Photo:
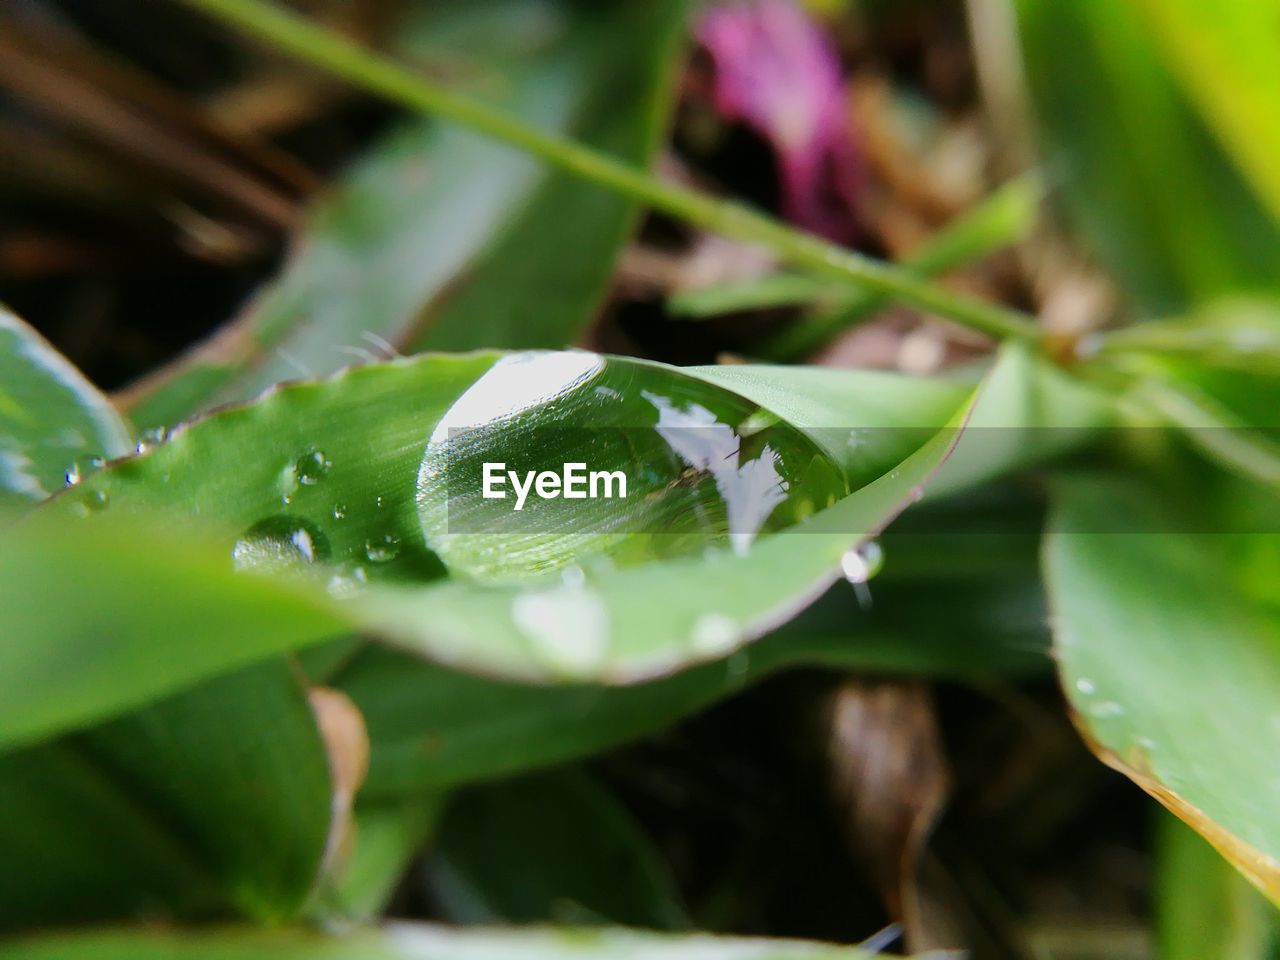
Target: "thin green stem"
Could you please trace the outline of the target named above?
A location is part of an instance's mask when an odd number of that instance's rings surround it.
[[[574,142],[557,137],[512,118],[497,109],[451,91],[398,64],[264,0],[180,0],[249,33],[302,60],[340,76],[359,87],[410,108],[446,118],[521,149],[553,165],[702,228],[740,240],[768,246],[786,262],[810,272],[861,285],[867,289],[918,306],[995,337],[1038,338],[1040,333],[1033,319],[1017,311],[954,294],[903,269],[859,255],[810,234],[803,233],[741,204],[723,201],[663,180]]]

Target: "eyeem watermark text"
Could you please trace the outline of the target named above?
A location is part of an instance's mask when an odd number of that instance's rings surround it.
[[[521,475],[517,470],[506,470],[506,462],[484,462],[482,496],[486,499],[506,499],[508,494],[504,488],[509,482],[515,494],[514,511],[521,511],[531,491],[542,499],[610,499],[627,497],[627,477],[623,471],[588,471],[585,462],[564,463],[561,473],[550,470],[538,472],[530,470]]]

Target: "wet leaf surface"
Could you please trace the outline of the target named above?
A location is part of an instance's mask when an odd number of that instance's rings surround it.
[[[196,517],[227,530],[226,549],[236,567],[312,573],[341,604],[349,621],[432,659],[515,679],[635,681],[726,655],[811,602],[838,574],[842,557],[905,507],[946,457],[958,433],[960,411],[943,412],[936,392],[886,418],[882,407],[858,408],[857,396],[877,397],[883,379],[846,375],[842,405],[828,408],[833,422],[849,432],[867,425],[890,436],[905,421],[907,441],[876,445],[853,466],[772,411],[723,388],[659,365],[576,352],[431,356],[355,369],[329,381],[291,386],[188,425],[147,454],[114,464],[60,501],[59,507],[83,514],[88,498],[108,503],[110,515],[125,517],[158,511]],[[527,516],[515,512],[513,499],[485,499],[475,485],[475,467],[500,453],[523,471],[576,461],[629,473],[629,497],[588,501],[540,500]],[[784,370],[780,389],[811,416],[833,395],[830,378],[815,376],[812,388]],[[768,384],[771,368],[756,368],[755,381]],[[463,491],[445,488],[461,474]]]
[[[1280,827],[1275,816],[1280,782],[1267,775],[1280,744],[1274,706],[1280,685],[1280,612],[1271,588],[1280,565],[1280,536],[1274,530],[1279,511],[1273,493],[1236,487],[1237,500],[1253,498],[1272,524],[1265,533],[1212,515],[1223,508],[1205,490],[1184,498],[1129,481],[1081,478],[1060,483],[1044,552],[1062,683],[1083,733],[1104,761],[1122,771],[1205,837],[1273,899],[1280,897]]]

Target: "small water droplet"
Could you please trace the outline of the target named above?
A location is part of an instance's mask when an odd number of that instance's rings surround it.
[[[298,481],[304,485],[315,485],[321,482],[327,475],[332,464],[330,459],[321,450],[313,449],[301,456],[294,464],[294,468]]]
[[[393,560],[400,554],[400,540],[392,534],[384,534],[370,539],[366,542],[365,555],[370,562],[383,563]]]
[[[327,585],[328,592],[333,596],[340,599],[355,596],[368,581],[367,575],[363,567],[358,566],[353,568],[348,572],[336,573],[331,577]]]
[[[70,487],[74,486],[98,471],[106,464],[106,460],[100,456],[95,456],[80,457],[70,464],[64,472],[65,486]]]
[[[1082,694],[1087,695],[1091,695],[1096,692],[1096,685],[1090,680],[1086,678],[1078,678],[1075,684],[1076,689]]]
[[[718,657],[730,651],[738,644],[741,635],[738,625],[732,618],[720,613],[708,613],[700,616],[694,625],[691,638],[693,650],[698,654],[710,658]]]
[[[86,517],[103,510],[109,505],[109,494],[103,490],[90,490],[76,496],[72,504],[73,511],[80,517]]]
[[[333,517],[338,520],[345,519],[347,510],[346,504],[338,503],[333,507]]]
[[[879,572],[883,565],[883,551],[878,542],[869,540],[845,552],[841,559],[841,570],[846,580],[852,584],[865,584]]]
[[[1124,707],[1120,704],[1114,701],[1104,701],[1093,705],[1088,709],[1091,716],[1097,719],[1103,719],[1121,716],[1125,713]]]
[[[381,496],[376,496],[374,502],[375,508],[379,509],[383,507],[384,503],[384,498]]]
[[[149,452],[165,440],[167,436],[167,429],[163,427],[156,427],[143,431],[140,435],[135,447],[135,453],[141,455]]]
[[[595,594],[583,588],[563,585],[546,591],[522,593],[514,599],[511,613],[514,623],[532,642],[538,655],[550,670],[567,678],[582,678],[590,676],[603,662],[608,652],[608,612],[602,600]]]
[[[274,570],[305,565],[328,557],[328,545],[322,535],[311,525],[299,519],[281,516],[266,519],[252,526],[235,544],[232,554],[236,569]]]

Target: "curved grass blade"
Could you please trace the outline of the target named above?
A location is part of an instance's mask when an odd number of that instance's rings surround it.
[[[119,457],[132,448],[129,431],[112,406],[80,372],[31,327],[0,305],[0,507],[40,501],[65,486],[68,469],[86,457]]]
[[[316,571],[340,595],[347,620],[434,659],[526,680],[585,679],[632,682],[727,654],[793,614],[833,582],[844,553],[875,533],[910,500],[947,455],[960,422],[940,431],[936,422],[911,455],[866,462],[854,477],[801,430],[734,393],[669,368],[578,352],[421,358],[359,368],[326,382],[284,387],[245,407],[223,411],[187,426],[149,453],[110,465],[58,504],[73,510],[104,499],[111,515],[194,514],[229,531],[224,548],[242,565],[291,565]],[[632,499],[594,501],[599,530],[559,528],[587,512],[577,502],[549,501],[547,526],[526,535],[520,515],[469,486],[461,506],[485,511],[483,532],[452,535],[447,523],[468,516],[434,479],[447,428],[484,423],[483,435],[534,466],[584,456],[597,466],[643,468]],[[672,423],[715,427],[714,444],[737,444],[696,470],[682,466],[692,454],[671,438]],[[582,584],[531,578],[531,573],[583,564]],[[785,536],[764,535],[776,522],[795,525]],[[831,392],[817,378],[812,408]],[[832,411],[857,426],[858,410]],[[679,536],[668,536],[673,524],[694,524]],[[495,555],[488,549],[497,535],[507,550]],[[782,374],[798,398],[802,384]],[[857,490],[839,499],[850,479]]]
[[[788,620],[822,594],[840,576],[840,563],[848,552],[875,535],[910,502],[944,460],[958,434],[959,422],[937,434],[896,468],[795,528],[755,543],[749,552],[661,560],[588,577],[583,587],[571,582],[546,586],[469,584],[454,579],[420,591],[382,590],[367,603],[367,616],[387,641],[432,659],[489,674],[530,681],[600,679],[612,683],[632,683],[666,674],[696,662],[722,658]],[[430,619],[427,631],[417,626]]]
[[[266,960],[531,960],[806,960],[873,960],[870,954],[856,948],[793,940],[720,937],[705,934],[663,935],[635,931],[543,928],[480,930],[471,931],[424,924],[392,923],[377,929],[356,930],[334,936],[313,930],[234,928],[162,931],[146,929],[54,934],[0,943],[0,960]]]
[[[1061,679],[1082,732],[1103,760],[1128,776],[1206,838],[1274,901],[1280,898],[1280,783],[1266,775],[1280,747],[1280,726],[1273,721],[1280,688],[1280,610],[1272,590],[1280,567],[1280,505],[1270,492],[1204,483],[1181,500],[1150,482],[1080,478],[1060,481],[1044,553]],[[1238,512],[1252,502],[1255,522],[1269,526],[1241,526]],[[1229,525],[1224,518],[1234,512],[1238,521]]]
[[[382,356],[386,349],[564,346],[574,342],[592,317],[635,207],[633,202],[546,170],[529,158],[455,127],[421,119],[385,137],[318,206],[280,278],[256,297],[239,320],[175,367],[127,394],[126,400],[137,423],[167,426],[213,404],[244,400],[282,380],[327,375],[359,359]],[[683,6],[680,0],[642,4],[429,4],[411,17],[396,33],[400,54],[430,63],[445,60],[515,115],[546,129],[567,132],[637,162],[647,161],[658,142],[672,88],[672,74]]]
[[[972,416],[956,449],[929,488],[928,497],[935,499],[975,488],[986,481],[1052,461],[1097,441],[1102,431],[1118,423],[1120,407],[1117,398],[1049,363],[1021,344],[1011,343],[1002,346],[995,364],[985,378]]]

